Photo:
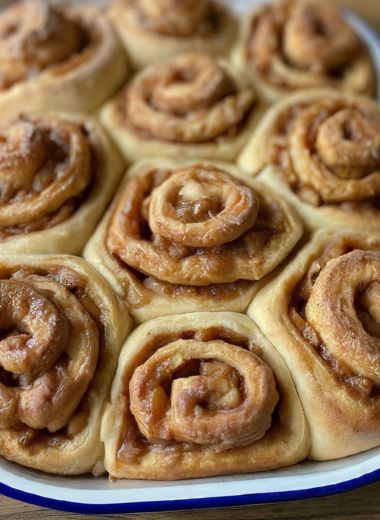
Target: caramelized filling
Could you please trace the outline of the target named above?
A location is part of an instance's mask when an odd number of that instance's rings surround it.
[[[249,392],[245,385],[249,384],[242,375],[240,369],[229,366],[227,361],[223,362],[210,354],[206,359],[201,356],[180,362],[178,368],[173,370],[169,377],[159,375],[161,370],[158,365],[155,372],[162,380],[160,384],[164,392],[167,402],[174,398],[172,392],[174,384],[177,380],[182,387],[199,381],[199,376],[210,378],[223,378],[215,387],[209,379],[210,388],[214,388],[214,393],[209,394],[205,400],[200,400],[195,410],[196,415],[214,418],[219,414],[227,413],[235,408],[240,409]],[[145,363],[155,363],[154,356],[164,356],[169,348],[176,357],[181,350],[182,344],[185,340],[185,353],[194,347],[210,352],[215,343],[223,345],[228,344],[256,354],[259,358],[262,354],[261,349],[252,341],[245,336],[230,329],[219,327],[207,327],[197,330],[190,329],[171,333],[157,334],[147,345],[147,349],[143,359],[136,359],[136,366],[132,368],[132,373],[136,373],[137,368],[140,372]],[[189,442],[185,440],[179,441],[174,439],[163,441],[148,439],[140,429],[145,429],[137,424],[140,419],[136,409],[132,412],[128,405],[124,422],[124,431],[119,441],[118,456],[124,462],[135,463],[149,451],[165,452],[165,456],[177,457],[186,452],[201,451],[210,448],[206,441]],[[278,406],[271,401],[270,424],[265,435],[271,435],[280,425],[280,418],[278,414]],[[132,382],[128,382],[131,376],[127,375],[123,385],[125,400],[129,403]],[[139,391],[135,384],[132,391]],[[145,392],[145,384],[140,389]],[[181,399],[177,393],[176,398]]]
[[[0,90],[5,90],[22,81],[33,79],[47,69],[54,74],[63,74],[75,68],[88,58],[89,54],[97,44],[98,36],[88,29],[82,21],[67,16],[65,12],[42,1],[31,2],[27,0],[5,10],[0,18],[0,39],[2,43],[0,55]]]
[[[291,0],[280,0],[262,8],[253,19],[246,45],[246,55],[250,67],[273,86],[290,90],[323,86],[349,86],[351,81],[350,74],[353,70],[362,76],[362,89],[366,90],[374,77],[370,56],[365,46],[354,31],[335,9],[325,4],[317,4],[313,2],[299,2]]]
[[[214,59],[204,54],[189,54],[170,59],[154,66],[151,70],[139,74],[119,98],[116,107],[118,117],[122,123],[145,138],[185,144],[210,143],[222,137],[234,137],[242,128],[254,105],[255,97],[251,88],[238,76],[227,70]]]
[[[194,37],[208,38],[218,33],[226,20],[226,11],[220,4],[207,0],[187,0],[179,2],[175,0],[168,5],[167,3],[161,7],[160,2],[149,0],[134,0],[139,22],[148,31],[155,32],[160,35],[183,38]]]
[[[289,307],[289,317],[305,341],[309,343],[330,369],[332,377],[349,388],[358,396],[373,398],[380,398],[380,386],[369,377],[360,375],[345,362],[344,357],[339,358],[330,352],[328,347],[317,332],[309,322],[306,313],[306,308],[315,285],[321,273],[331,260],[343,257],[349,253],[364,251],[380,251],[380,241],[376,244],[372,241],[354,237],[340,237],[336,239],[331,239],[311,262],[303,277],[298,282],[293,291]],[[366,288],[356,292],[354,304],[355,311],[366,333],[375,338],[380,338],[380,327],[370,314],[363,296]]]
[[[84,127],[55,116],[42,116],[38,118],[21,118],[0,128],[0,213],[2,224],[0,228],[0,241],[16,235],[25,234],[53,227],[69,219],[86,199],[92,187],[101,156],[94,148],[92,138]]]
[[[18,266],[16,267],[0,269],[0,283],[8,280],[13,283],[24,284],[29,288],[29,284],[44,284],[50,280],[67,289],[77,300],[83,313],[88,313],[87,324],[83,330],[90,334],[92,326],[96,339],[95,355],[93,367],[89,369],[91,373],[96,371],[98,366],[105,361],[102,347],[104,343],[104,331],[101,318],[101,313],[93,298],[86,279],[77,273],[65,267],[50,267]],[[29,426],[21,421],[11,426],[10,431],[17,433],[19,443],[24,448],[34,454],[48,446],[61,446],[84,430],[88,424],[92,403],[91,388],[92,390],[91,379],[87,387],[75,408],[68,417],[64,425],[53,431],[49,431],[50,427],[38,428]],[[31,374],[16,374],[0,368],[0,382],[7,388],[25,390],[31,389],[40,379],[46,376],[50,369],[38,374],[37,378]],[[64,351],[60,356],[57,367],[59,377],[59,371],[66,372],[71,362],[72,352],[69,357]],[[19,328],[14,327],[7,330],[2,330],[2,340],[16,336],[21,332],[27,335],[26,331],[20,331]],[[81,333],[79,328],[77,334]],[[38,327],[38,320],[35,325]]]
[[[234,264],[238,255],[247,266],[239,268],[240,277],[247,271],[247,279],[253,279],[256,267],[263,270],[267,259],[267,248],[290,229],[284,211],[275,200],[270,201],[264,194],[254,192],[240,181],[213,167],[200,165],[181,171],[155,170],[132,177],[111,221],[106,244],[109,251],[121,267],[128,267],[129,274],[147,289],[147,300],[155,294],[233,298],[249,284],[249,280],[238,280],[234,275]],[[156,254],[160,258],[158,271],[156,267]],[[150,259],[141,264],[142,255]],[[198,223],[202,228],[202,233],[198,232]]]
[[[281,178],[302,201],[315,207],[330,207],[349,212],[357,212],[370,217],[378,217],[380,209],[379,159],[380,145],[380,114],[376,108],[368,103],[340,101],[326,98],[312,102],[295,104],[282,111],[275,124],[275,131],[270,138],[269,153],[269,162],[277,167],[276,172]]]

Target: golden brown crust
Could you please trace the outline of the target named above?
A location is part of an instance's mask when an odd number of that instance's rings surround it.
[[[228,55],[237,35],[237,22],[233,15],[223,6],[219,3],[207,0],[117,0],[110,6],[109,15],[120,38],[126,49],[133,68],[138,69],[178,54],[189,52],[206,52],[212,55]]]
[[[351,225],[358,228],[379,230],[380,214],[380,110],[375,102],[366,98],[322,89],[299,92],[287,97],[269,110],[256,130],[251,140],[238,158],[239,166],[248,173],[259,174],[260,180],[282,194],[299,212],[310,230],[325,227],[345,227]]]
[[[272,103],[285,94],[301,89],[327,87],[357,94],[374,95],[376,88],[376,73],[370,53],[353,29],[336,9],[325,2],[290,0],[277,0],[254,10],[245,20],[241,35],[233,53],[233,61],[249,75],[252,83],[263,98]]]
[[[34,2],[26,0],[8,8],[0,16],[0,26],[2,38],[2,53],[0,53],[0,120],[7,120],[21,113],[28,114],[52,110],[91,111],[97,108],[114,93],[125,79],[128,72],[126,58],[109,22],[99,10],[91,8],[54,7],[43,1]]]
[[[174,57],[146,68],[138,73],[132,81],[118,97],[106,104],[100,113],[101,121],[115,139],[127,161],[139,160],[151,156],[166,156],[178,158],[201,158],[225,160],[233,160],[247,141],[263,110],[263,105],[257,102],[256,97],[246,78],[222,58],[213,58],[205,54],[192,53]]]
[[[79,254],[112,196],[123,169],[123,162],[116,148],[110,141],[98,123],[91,116],[78,114],[51,113],[37,116],[24,116],[0,126],[0,162],[1,166],[0,185],[0,253],[64,253]]]
[[[88,472],[99,474],[103,471],[103,447],[99,436],[100,422],[116,366],[120,347],[131,327],[131,321],[127,315],[121,316],[114,296],[108,285],[94,268],[81,259],[68,256],[31,256],[0,257],[0,274],[2,317],[1,323],[2,337],[0,344],[2,363],[0,378],[1,413],[0,418],[0,454],[8,459],[30,467],[57,474],[76,474]],[[16,344],[23,357],[13,355]],[[17,333],[21,326],[24,334]],[[28,349],[21,349],[23,343]]]
[[[156,319],[137,328],[123,347],[116,377],[112,389],[112,400],[104,416],[101,435],[106,447],[106,468],[115,478],[137,478],[167,480],[266,470],[293,464],[306,457],[309,449],[308,430],[298,398],[288,371],[281,357],[247,317],[229,312],[225,313],[195,313]]]
[[[162,315],[200,310],[234,310],[243,312],[251,300],[256,289],[255,282],[272,270],[288,255],[303,232],[296,216],[280,198],[274,197],[254,181],[246,178],[232,165],[225,163],[183,162],[166,159],[156,159],[138,163],[130,170],[120,189],[120,193],[85,249],[84,256],[104,274],[138,323]],[[195,240],[192,232],[199,222],[206,221],[212,235],[219,244],[208,246],[185,246],[182,240]],[[247,210],[228,229],[233,234],[228,234],[226,225],[219,226],[220,219],[228,223],[237,203],[237,208]],[[159,215],[156,204],[160,197],[169,197],[171,203],[165,206],[170,215]],[[226,186],[231,190],[235,201],[223,210],[221,204]],[[156,235],[152,231],[158,218],[163,224]],[[192,181],[182,183],[184,175]],[[255,205],[259,202],[258,215]]]
[[[310,426],[312,438],[311,458],[318,460],[334,459],[369,449],[380,444],[379,428],[380,420],[380,407],[377,368],[377,354],[379,339],[379,319],[375,303],[378,296],[378,266],[380,255],[380,240],[379,235],[350,230],[343,230],[338,232],[329,231],[319,232],[282,272],[257,295],[248,310],[248,315],[253,319],[286,359],[294,380]]]

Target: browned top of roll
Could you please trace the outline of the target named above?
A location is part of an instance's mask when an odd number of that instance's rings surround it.
[[[336,9],[325,2],[290,0],[279,0],[264,6],[253,15],[250,32],[246,44],[246,54],[249,65],[259,76],[273,86],[290,91],[296,89],[324,86],[331,86],[353,92],[373,95],[376,78],[370,54],[352,27],[347,23]]]
[[[51,227],[69,218],[83,200],[92,181],[94,167],[90,142],[86,131],[78,124],[57,116],[46,115],[35,117],[22,117],[0,127],[0,238],[4,239],[10,236],[39,230]]]
[[[272,424],[272,415],[279,398],[272,369],[256,354],[257,347],[251,340],[232,330],[214,327],[206,327],[202,330],[184,330],[153,336],[141,353],[138,366],[125,375],[124,395],[130,404],[125,421],[126,427],[120,441],[118,457],[124,461],[133,460],[151,449],[167,451],[169,456],[184,452],[210,448],[218,452],[251,444],[263,437]]]
[[[32,78],[48,68],[66,61],[71,57],[84,49],[88,41],[88,35],[78,22],[66,16],[64,9],[53,6],[43,0],[25,0],[10,7],[3,12],[0,17],[0,90],[6,89],[18,82]]]
[[[147,137],[173,142],[190,143],[198,143],[210,141],[222,135],[235,135],[254,104],[255,94],[247,84],[242,84],[214,59],[204,54],[190,54],[172,58],[164,62],[150,67],[136,76],[118,100],[118,109],[122,119],[127,126]]]
[[[279,111],[268,144],[270,163],[280,167],[280,174],[298,196],[305,202],[317,207],[327,204],[340,205],[341,209],[365,211],[371,213],[379,210],[380,182],[380,111],[375,102],[360,96],[332,96],[322,91],[317,98],[302,100],[302,97]]]
[[[0,429],[12,429],[20,434],[20,442],[31,449],[39,443],[60,443],[79,432],[86,424],[87,411],[84,405],[76,419],[74,414],[91,383],[97,364],[101,339],[99,316],[89,291],[85,292],[86,282],[80,275],[65,267],[38,268],[30,267],[2,269],[0,275],[0,331]]]
[[[222,21],[224,13],[224,9],[221,5],[209,0],[123,0],[119,3],[126,8],[133,8],[136,12],[136,17],[140,23],[146,30],[167,36],[178,37],[182,38],[194,36],[208,36],[213,33],[216,33]]]
[[[380,241],[376,244],[366,236],[348,235],[330,239],[319,253],[312,258],[305,274],[294,288],[289,308],[290,317],[304,339],[308,341],[330,368],[331,376],[340,384],[344,385],[355,399],[378,399],[380,395],[379,389],[380,377],[380,313],[379,300],[380,288],[379,284],[380,268]]]
[[[188,168],[173,171],[165,170],[152,170],[130,178],[116,207],[108,229],[107,247],[112,254],[137,271],[156,279],[176,284],[203,286],[216,283],[227,283],[240,279],[253,280],[261,278],[266,260],[266,246],[276,237],[289,230],[289,223],[285,212],[274,200],[270,201],[239,179],[214,166],[208,165],[196,165]]]

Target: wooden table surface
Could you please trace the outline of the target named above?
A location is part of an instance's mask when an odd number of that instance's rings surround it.
[[[380,520],[380,482],[379,482],[360,489],[334,496],[311,500],[296,502],[232,508],[224,508],[181,512],[132,515],[134,514],[106,515],[79,515],[50,510],[22,503],[0,495],[0,520],[42,520],[95,519],[99,520],[109,518],[115,519],[168,520],[202,520],[206,517],[210,520],[257,520],[261,519],[280,520],[292,519],[303,520]],[[337,0],[338,4],[345,5],[358,13],[380,31],[380,0]],[[8,0],[0,0],[0,6],[10,2]]]

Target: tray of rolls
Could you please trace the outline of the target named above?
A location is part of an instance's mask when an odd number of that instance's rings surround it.
[[[192,0],[132,0],[65,2],[24,1],[3,3],[0,15],[0,492],[13,498],[66,511],[90,513],[145,512],[260,503],[316,497],[358,487],[380,478],[380,113],[378,105],[380,46],[376,33],[355,14],[315,0],[236,1]]]

